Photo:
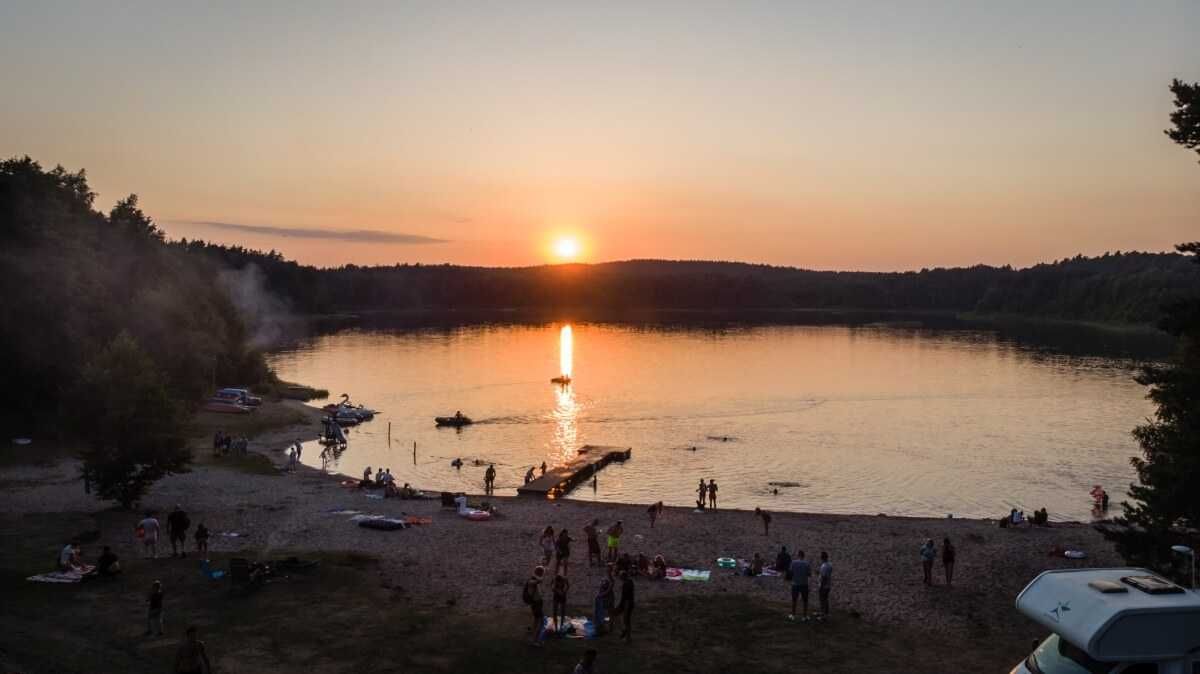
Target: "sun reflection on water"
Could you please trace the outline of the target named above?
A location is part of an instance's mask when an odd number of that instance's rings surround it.
[[[577,422],[580,409],[572,383],[555,387],[555,407],[552,413],[555,424],[555,428],[552,448],[556,463],[564,463],[574,458],[578,445],[578,433]],[[561,375],[570,379],[573,372],[573,333],[571,325],[562,325],[559,342]]]

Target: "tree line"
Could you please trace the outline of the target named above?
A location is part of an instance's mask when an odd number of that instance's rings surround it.
[[[183,443],[191,410],[219,383],[263,384],[272,378],[261,354],[248,346],[244,320],[217,279],[221,265],[207,256],[193,254],[166,241],[163,233],[139,207],[135,194],[121,200],[107,213],[98,212],[84,171],[46,170],[28,157],[0,161],[0,226],[5,244],[0,247],[0,344],[7,379],[0,391],[0,416],[11,435],[64,436],[84,440],[84,476],[101,497],[132,504],[152,480],[185,467],[189,457]]]
[[[1081,256],[1021,269],[983,265],[890,273],[820,271],[731,262],[638,260],[588,265],[577,264],[514,268],[491,268],[444,265],[344,266],[320,269],[287,260],[275,251],[265,253],[234,246],[184,240],[174,244],[184,250],[204,254],[232,268],[258,267],[269,291],[287,299],[295,312],[315,314],[380,310],[587,309],[610,313],[633,310],[860,309],[864,310],[972,312],[1100,322],[1150,324],[1159,319],[1161,307],[1200,289],[1200,276],[1183,255],[1172,253],[1116,252],[1094,257]]]

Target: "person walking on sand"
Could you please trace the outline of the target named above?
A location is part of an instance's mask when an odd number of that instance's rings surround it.
[[[932,538],[927,540],[920,549],[923,571],[923,581],[925,585],[933,585],[932,572],[933,563],[936,557],[936,547]]]
[[[494,493],[494,483],[496,476],[496,471],[493,464],[490,464],[485,473],[484,480],[485,478],[485,494],[490,495]]]
[[[818,588],[821,614],[818,616],[818,620],[823,621],[829,618],[830,612],[829,596],[831,589],[833,568],[826,551],[822,551],[820,554],[821,563],[818,570]]]
[[[149,559],[153,559],[157,557],[157,543],[160,526],[158,521],[148,510],[144,519],[139,522],[136,528],[142,540],[144,551],[144,558]]]
[[[598,531],[599,519],[594,519],[582,529],[587,540],[588,552],[588,563],[590,567],[594,556],[597,565],[601,565],[605,562],[602,558],[598,538]]]
[[[174,509],[167,519],[167,527],[172,549],[172,557],[186,557],[186,543],[187,531],[190,526],[190,520],[179,504],[176,504]]]
[[[802,609],[801,622],[808,622],[808,601],[812,571],[811,565],[805,558],[804,550],[798,550],[789,570],[785,577],[791,579],[791,590],[792,612],[788,616],[788,620],[795,621],[797,601],[798,597],[802,602]]]
[[[709,504],[710,509],[716,510],[718,486],[714,479],[710,479],[707,488]]]
[[[163,607],[164,591],[161,582],[157,580],[153,582],[151,591],[148,597],[147,627],[143,636],[150,636],[156,628],[158,637],[163,635]]]
[[[656,502],[658,503],[653,504],[646,510],[650,521],[650,525],[653,530],[656,521],[663,511],[663,501]]]
[[[569,581],[565,575],[557,574],[552,582],[552,618],[554,621],[556,633],[561,631],[566,619],[566,610],[567,596],[570,586]]]
[[[953,574],[956,557],[956,550],[948,537],[944,537],[942,552],[942,560],[944,569],[944,573],[947,586],[952,585]]]
[[[544,602],[541,589],[541,582],[545,572],[544,566],[536,566],[530,578],[525,583],[522,593],[523,602],[530,607],[533,619],[531,644],[535,646],[541,646],[540,639],[544,624]]]
[[[562,573],[565,577],[568,571],[570,552],[570,545],[574,539],[570,537],[565,527],[560,530],[555,543],[555,574]]]
[[[759,517],[762,521],[764,529],[764,536],[769,536],[769,528],[772,518],[770,514],[764,510],[757,507],[755,509],[755,515]]]
[[[615,524],[608,528],[606,533],[607,537],[607,547],[608,561],[615,563],[618,557],[620,538],[623,532],[623,523],[619,519]]]
[[[204,642],[199,640],[196,626],[192,625],[187,628],[185,640],[177,652],[174,667],[175,674],[211,674],[212,669],[205,648]]]
[[[542,558],[542,566],[548,566],[552,558],[555,549],[556,541],[555,534],[552,526],[547,526],[543,531],[539,540],[543,555]]]

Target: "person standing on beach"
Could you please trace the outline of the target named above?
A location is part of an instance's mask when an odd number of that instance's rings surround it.
[[[557,574],[554,579],[552,585],[552,618],[554,622],[556,632],[560,631],[566,619],[566,610],[567,596],[570,585],[569,581],[565,575]]]
[[[598,538],[598,528],[599,520],[595,519],[583,528],[587,541],[588,551],[588,563],[590,567],[594,556],[596,564],[600,565],[604,564],[601,554]]]
[[[605,578],[602,578],[601,582],[594,600],[594,604],[593,609],[594,613],[593,620],[597,636],[601,635],[606,630],[606,620],[613,603],[613,584],[611,570],[611,565],[609,565]]]
[[[211,674],[212,669],[206,652],[204,643],[198,639],[197,628],[193,625],[186,629],[186,639],[177,652],[174,668],[175,674]]]
[[[716,510],[718,486],[714,479],[710,479],[707,488],[710,509]]]
[[[564,526],[560,531],[555,544],[555,551],[556,555],[555,562],[555,574],[557,575],[561,572],[563,576],[567,575],[570,552],[570,545],[573,540],[569,535],[567,530]]]
[[[176,504],[175,508],[167,519],[167,527],[172,549],[172,557],[186,557],[186,539],[187,531],[190,526],[190,520],[179,504]]]
[[[942,558],[946,582],[947,586],[952,585],[953,574],[956,557],[956,550],[948,537],[944,537],[942,552]]]
[[[152,559],[157,557],[157,543],[160,526],[158,520],[152,516],[151,512],[145,512],[146,517],[137,524],[137,530],[140,532],[144,548],[144,557],[147,559]]]
[[[932,574],[932,568],[934,560],[936,557],[936,547],[932,538],[927,540],[920,549],[920,555],[922,560],[923,572],[923,581],[925,585],[933,585]]]
[[[818,577],[819,581],[818,586],[820,606],[820,613],[818,620],[824,620],[828,619],[830,612],[829,596],[831,589],[833,567],[829,560],[829,555],[825,550],[820,553],[821,564],[818,570]]]
[[[209,531],[205,525],[202,523],[197,526],[194,536],[197,553],[201,555],[203,559],[207,559],[208,549]]]
[[[703,478],[701,478],[697,490],[698,499],[697,504],[698,508],[704,509],[707,498],[707,486]]]
[[[485,473],[484,480],[485,478],[485,494],[491,495],[494,491],[494,483],[496,475],[496,471],[493,464],[490,464]]]
[[[769,536],[769,528],[772,518],[770,514],[764,510],[757,507],[755,509],[755,515],[759,517],[762,520],[764,529],[764,536]]]
[[[150,636],[156,627],[158,636],[163,636],[163,605],[164,593],[161,581],[155,580],[148,598],[147,628],[143,636]]]
[[[523,601],[530,607],[533,619],[532,632],[532,645],[541,646],[540,637],[544,624],[544,602],[541,590],[541,581],[545,571],[544,567],[536,566],[530,578],[525,583],[522,593]]]
[[[623,532],[623,523],[619,519],[615,524],[608,528],[607,533],[607,545],[608,561],[615,563],[618,557],[620,538]]]
[[[789,570],[785,578],[790,576],[791,584],[792,613],[788,615],[788,620],[795,621],[797,601],[798,598],[802,600],[802,613],[801,622],[808,622],[808,601],[810,586],[809,586],[812,569],[810,563],[805,560],[805,554],[803,550],[798,550]]]
[[[623,628],[620,637],[622,640],[631,641],[632,635],[632,631],[631,627],[635,601],[635,593],[634,582],[629,572],[621,572],[622,588],[620,601],[616,608],[617,612],[622,614],[623,618]]]
[[[657,519],[662,512],[664,506],[662,501],[656,502],[658,503],[653,504],[646,510],[650,521],[651,528],[653,528]]]
[[[555,549],[556,541],[554,531],[552,526],[547,526],[543,531],[539,541],[543,553],[542,562],[542,566],[548,566],[552,558]]]
[[[780,552],[777,555],[774,568],[777,572],[785,574],[789,571],[792,560],[792,558],[786,546],[781,546]]]

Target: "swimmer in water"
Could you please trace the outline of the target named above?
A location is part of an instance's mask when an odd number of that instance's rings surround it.
[[[451,462],[451,465],[457,469],[461,469],[463,462],[461,458],[457,458]]]

